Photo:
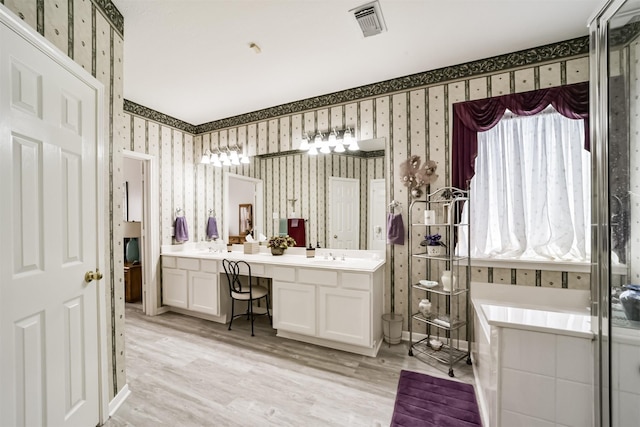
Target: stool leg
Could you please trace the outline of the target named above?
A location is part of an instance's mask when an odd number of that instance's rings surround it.
[[[254,320],[252,299],[250,299],[249,302],[249,308],[251,320],[251,336],[254,336]]]
[[[232,309],[231,318],[229,323],[228,330],[231,330],[231,327],[234,316],[234,299],[232,299]]]

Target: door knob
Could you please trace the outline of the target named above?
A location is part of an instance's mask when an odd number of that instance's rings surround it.
[[[91,271],[86,272],[84,278],[85,282],[89,283],[90,282],[94,280],[99,280],[103,278],[103,274],[99,272],[99,268],[98,270],[97,268],[95,272]]]

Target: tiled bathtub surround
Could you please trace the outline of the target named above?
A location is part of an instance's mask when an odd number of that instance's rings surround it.
[[[475,341],[472,348],[474,367],[481,409],[486,425],[507,427],[516,426],[588,426],[593,424],[593,335],[590,329],[590,316],[585,304],[588,300],[588,291],[560,291],[552,289],[528,288],[472,283],[472,291],[475,325]]]

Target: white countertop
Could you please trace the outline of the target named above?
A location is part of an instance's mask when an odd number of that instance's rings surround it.
[[[307,258],[306,255],[290,254],[286,254],[279,256],[274,256],[270,253],[263,252],[255,254],[245,254],[239,251],[225,252],[211,252],[207,249],[196,249],[185,251],[162,251],[162,256],[170,256],[186,258],[192,258],[216,260],[230,259],[233,260],[241,260],[252,263],[298,267],[307,267],[327,269],[356,271],[369,272],[374,272],[385,264],[384,258],[365,253],[358,257],[352,257],[346,256],[344,262],[339,256],[336,260],[330,259],[324,259],[323,255],[312,258]]]
[[[504,327],[572,336],[591,339],[593,335],[591,328],[591,316],[587,313],[582,313],[567,311],[554,311],[523,306],[509,305],[501,305],[500,302],[474,299],[473,304],[476,310],[481,312],[490,326]]]

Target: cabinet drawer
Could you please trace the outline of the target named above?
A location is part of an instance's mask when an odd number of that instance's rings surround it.
[[[201,271],[206,272],[214,273],[218,271],[217,263],[219,263],[217,261],[213,260],[200,260],[200,267]]]
[[[176,268],[176,257],[170,256],[163,256],[162,259],[162,267],[171,268]]]
[[[198,271],[200,268],[198,259],[190,258],[177,258],[177,268],[187,270]]]
[[[337,272],[335,271],[319,269],[304,269],[300,268],[298,272],[298,281],[304,283],[319,284],[327,286],[337,286]]]
[[[341,287],[347,289],[363,290],[367,291],[370,290],[370,277],[368,274],[354,273],[343,272],[341,279]]]
[[[249,263],[251,270],[252,277],[253,276],[264,276],[265,268],[263,264],[261,264]],[[248,274],[248,270],[245,265],[241,263],[242,264],[239,264],[240,269],[240,273],[243,275],[247,275]]]
[[[291,267],[290,268],[282,267],[273,267],[272,272],[273,279],[278,280],[293,282],[295,281],[295,268]]]

